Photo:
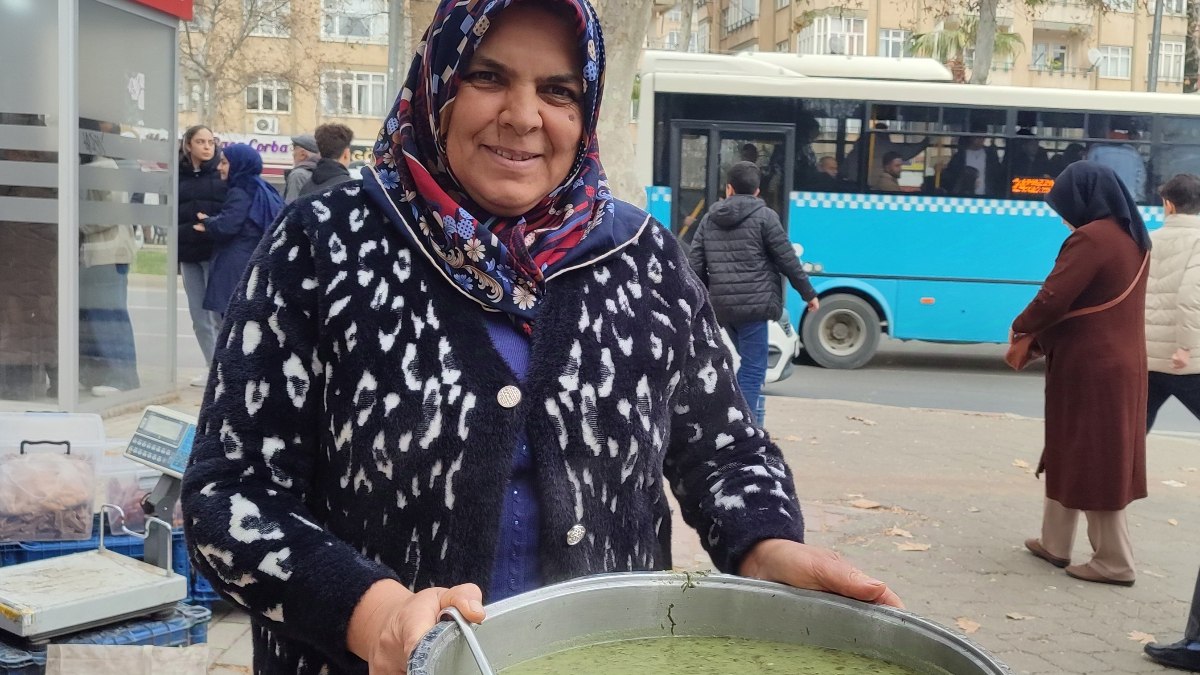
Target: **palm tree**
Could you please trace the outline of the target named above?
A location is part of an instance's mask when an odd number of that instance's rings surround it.
[[[915,34],[910,38],[909,47],[914,55],[934,58],[945,64],[963,63],[967,55],[976,46],[978,29],[978,17],[966,16],[961,19],[955,27],[949,28],[943,26],[930,32]],[[1005,30],[996,30],[993,54],[1001,60],[1016,56],[1025,47],[1021,35]]]

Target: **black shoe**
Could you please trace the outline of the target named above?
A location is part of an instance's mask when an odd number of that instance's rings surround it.
[[[1190,641],[1185,639],[1172,644],[1162,645],[1152,643],[1144,645],[1144,651],[1151,660],[1161,665],[1191,672],[1200,672],[1200,642]]]

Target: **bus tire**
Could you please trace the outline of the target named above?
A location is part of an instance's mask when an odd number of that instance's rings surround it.
[[[879,344],[881,333],[881,321],[873,305],[857,296],[846,294],[835,294],[820,298],[820,308],[816,311],[805,315],[801,335],[805,352],[820,366],[831,369],[857,369],[867,364],[874,356]]]

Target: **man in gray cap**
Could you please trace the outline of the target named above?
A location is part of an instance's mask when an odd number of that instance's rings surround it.
[[[310,134],[302,134],[291,137],[293,159],[294,163],[286,178],[284,197],[285,203],[289,203],[300,196],[302,189],[310,182],[315,167],[320,158],[318,147],[314,136]]]

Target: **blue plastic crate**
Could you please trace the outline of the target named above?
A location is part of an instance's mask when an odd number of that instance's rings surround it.
[[[212,614],[207,608],[181,604],[177,605],[165,616],[129,620],[110,626],[51,639],[51,643],[78,644],[178,646],[187,646],[206,642],[208,625]],[[0,675],[42,675],[45,669],[47,644],[31,645],[6,637],[0,637]]]
[[[99,523],[95,523],[92,539],[75,541],[14,542],[0,544],[0,567],[29,562],[97,549],[99,545]],[[140,538],[127,535],[106,535],[104,541],[106,548],[117,553],[141,560],[144,555],[144,542]],[[177,530],[173,533],[172,552],[172,568],[176,573],[188,578],[190,574],[190,565],[182,530]]]
[[[193,572],[189,591],[190,595],[190,601],[194,604],[211,608],[214,603],[222,600],[221,596],[213,589],[209,581],[200,574]]]

